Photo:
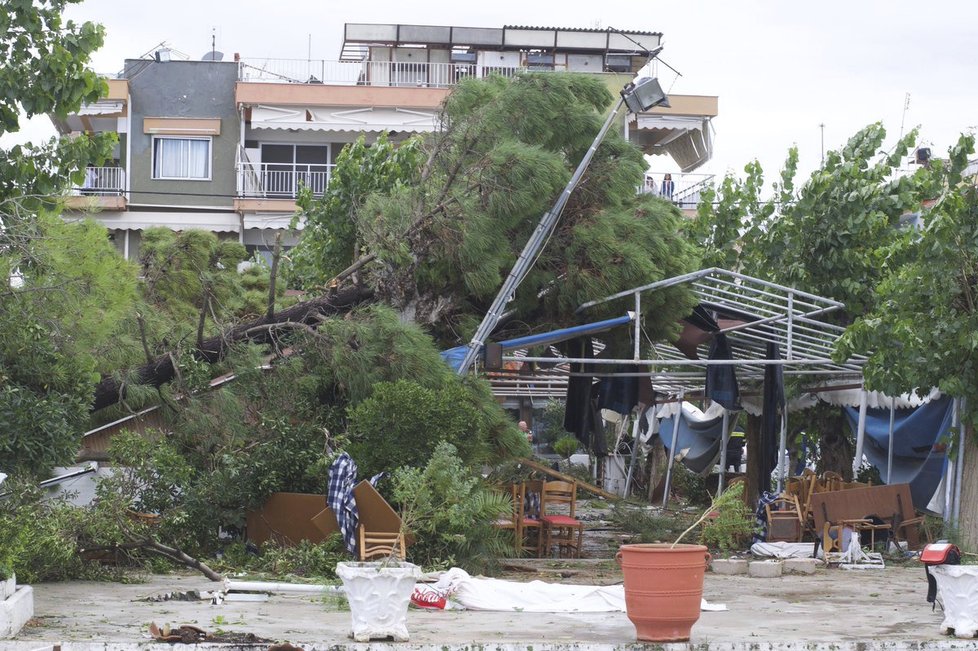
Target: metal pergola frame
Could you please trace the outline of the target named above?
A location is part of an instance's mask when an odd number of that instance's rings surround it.
[[[707,367],[714,365],[735,366],[740,381],[762,381],[765,367],[772,365],[781,366],[785,376],[804,376],[815,382],[836,381],[862,381],[862,369],[867,357],[857,355],[839,364],[830,357],[844,328],[818,319],[845,306],[841,302],[740,273],[713,267],[634,288],[582,304],[576,312],[583,313],[595,306],[615,301],[632,301],[628,308],[640,316],[632,322],[633,355],[629,358],[583,358],[504,355],[502,361],[539,362],[553,364],[588,364],[594,371],[585,374],[593,377],[612,376],[649,376],[656,392],[678,398],[680,404],[687,395],[704,392]],[[708,342],[697,347],[697,359],[689,359],[670,343],[649,341],[643,330],[641,306],[643,294],[687,283],[703,307],[739,317],[743,322],[717,331],[726,334],[732,355],[732,360],[708,360]],[[778,491],[782,489],[786,468],[784,461],[787,431],[787,413],[782,418],[778,471]],[[721,486],[723,481],[729,420],[725,411],[721,452]],[[766,359],[767,343],[777,343],[783,359]],[[670,455],[663,506],[667,504],[674,455]],[[642,355],[643,338],[653,354],[650,358]],[[675,449],[679,420],[677,416],[671,449]]]

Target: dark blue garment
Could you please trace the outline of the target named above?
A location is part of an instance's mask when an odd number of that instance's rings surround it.
[[[711,365],[707,367],[705,388],[706,396],[729,410],[740,410],[739,392],[734,365]],[[724,333],[715,334],[710,349],[709,360],[733,360],[728,340]]]

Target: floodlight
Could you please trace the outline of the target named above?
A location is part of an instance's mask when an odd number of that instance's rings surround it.
[[[630,111],[634,113],[640,113],[648,110],[656,106],[670,107],[668,99],[656,78],[641,78],[637,82],[627,85],[621,92],[623,98]]]

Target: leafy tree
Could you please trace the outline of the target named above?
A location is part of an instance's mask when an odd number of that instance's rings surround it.
[[[965,179],[961,176],[975,150],[975,135],[966,135],[948,152],[948,160],[932,162],[932,181],[941,188],[936,204],[920,213],[921,227],[904,229],[885,257],[886,277],[877,285],[875,307],[849,327],[838,353],[840,357],[856,351],[872,351],[863,373],[869,385],[893,395],[915,388],[925,392],[933,387],[964,401],[963,423],[968,432],[964,451],[951,444],[955,455],[964,454],[963,491],[960,530],[966,545],[978,548],[978,515],[972,506],[978,498],[978,443],[974,437],[978,420],[978,255],[978,192],[974,178]]]
[[[467,80],[456,88],[443,105],[442,130],[421,144],[412,141],[402,159],[382,144],[370,155],[358,146],[338,164],[336,172],[347,188],[363,193],[354,200],[328,196],[306,209],[307,220],[316,225],[331,214],[332,237],[342,239],[347,252],[333,262],[324,277],[351,261],[348,242],[357,241],[360,259],[374,262],[361,270],[360,279],[375,291],[377,298],[427,328],[444,344],[462,341],[473,331],[538,221],[562,189],[591,142],[613,97],[599,80],[584,75],[529,75],[508,79]],[[671,204],[635,194],[646,166],[640,152],[614,132],[605,140],[548,242],[510,307],[539,330],[575,321],[574,310],[584,301],[689,270],[695,263],[695,251],[678,233],[681,216]],[[692,306],[683,289],[657,293],[645,306],[652,335],[667,331]],[[356,233],[351,237],[337,221],[350,215]],[[322,238],[319,226],[311,230],[315,243]],[[423,147],[424,159],[416,155],[415,147]]]
[[[505,540],[506,533],[492,524],[495,520],[511,512],[513,507],[507,495],[489,490],[460,459],[457,448],[443,440],[436,447],[427,464],[422,468],[405,466],[394,473],[392,495],[394,503],[400,508],[404,529],[415,536],[415,542],[407,549],[411,560],[424,566],[460,565],[474,571],[483,570],[493,559],[513,554],[512,540]]]
[[[368,146],[362,134],[354,143],[345,146],[338,157],[326,191],[321,199],[315,199],[306,187],[301,191],[297,203],[304,217],[302,237],[298,244],[290,253],[294,278],[300,286],[324,285],[358,258],[360,246],[355,226],[355,219],[365,199],[373,194],[388,193],[404,185],[416,182],[423,155],[420,138],[413,138],[397,146],[383,133],[374,144]]]
[[[18,145],[0,153],[0,276],[4,279],[0,293],[0,422],[5,423],[0,434],[0,465],[4,470],[41,472],[74,456],[77,434],[85,420],[96,363],[92,350],[110,338],[135,289],[132,269],[115,255],[101,228],[92,223],[63,224],[57,214],[57,196],[69,180],[81,181],[86,163],[99,161],[109,153],[114,138],[82,136],[44,145]],[[102,44],[102,27],[62,22],[61,12],[68,2],[55,0],[34,2],[5,2],[0,20],[0,135],[17,131],[20,117],[46,113],[64,116],[87,101],[95,101],[105,90],[105,84],[85,67],[92,51]]]
[[[744,181],[726,177],[717,192],[708,194],[698,208],[699,216],[689,232],[706,247],[705,259],[728,265],[748,274],[845,302],[846,310],[825,315],[843,327],[876,305],[873,290],[884,276],[891,261],[887,253],[904,235],[898,227],[901,217],[921,204],[935,190],[929,173],[925,170],[909,176],[894,173],[916,139],[916,129],[907,134],[887,153],[880,153],[887,133],[881,124],[875,123],[854,134],[841,150],[829,152],[821,169],[814,171],[796,192],[797,150],[791,149],[771,200],[760,200],[763,183],[762,171],[755,161],[747,166]],[[840,410],[821,405],[802,413],[802,428],[820,439],[820,468],[851,475],[852,444]]]

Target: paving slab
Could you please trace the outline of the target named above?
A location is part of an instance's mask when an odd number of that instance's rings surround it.
[[[305,649],[407,650],[446,651],[457,649],[484,649],[488,651],[615,649],[648,648],[635,644],[634,629],[624,613],[570,614],[464,611],[410,611],[408,617],[411,642],[356,644],[349,639],[350,615],[336,596],[275,594],[263,603],[246,602],[148,601],[153,596],[175,591],[209,591],[221,586],[195,575],[150,576],[144,583],[126,584],[77,581],[34,585],[35,616],[14,639],[0,643],[2,651],[36,651],[60,645],[61,651],[122,651],[132,649],[168,649],[149,638],[148,624],[193,624],[211,632],[249,633],[275,642],[288,641]],[[727,612],[703,612],[689,644],[656,645],[664,648],[727,651],[763,651],[810,649],[814,651],[903,651],[975,649],[976,641],[952,639],[939,633],[943,614],[926,603],[926,582],[922,567],[889,567],[883,570],[849,571],[823,568],[814,574],[764,578],[707,574],[704,597],[712,603],[727,604]],[[242,643],[221,646],[201,644],[196,647],[268,649],[269,642]],[[177,650],[195,645],[174,645]]]

